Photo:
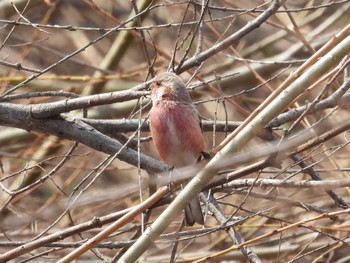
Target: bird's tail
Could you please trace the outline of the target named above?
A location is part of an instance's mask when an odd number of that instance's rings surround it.
[[[193,226],[195,222],[201,225],[204,225],[204,219],[200,204],[198,196],[195,198],[186,206],[185,211],[185,222],[187,226]]]

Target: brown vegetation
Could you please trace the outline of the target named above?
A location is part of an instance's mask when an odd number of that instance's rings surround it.
[[[349,1],[199,1],[121,1],[16,0],[0,2],[0,166],[0,254],[0,263],[12,260],[16,262],[69,262],[77,258],[111,262],[121,260],[147,262],[220,262],[345,262],[349,261],[349,185],[349,133],[350,41]],[[148,84],[153,75],[167,70],[174,71],[186,82],[192,98],[202,117],[207,149],[213,158],[182,170],[181,174],[169,172],[170,167],[159,161],[150,136],[147,118],[150,107]],[[188,201],[200,191],[206,226],[184,227],[183,222],[183,209]],[[195,177],[186,187],[177,182],[185,177]]]

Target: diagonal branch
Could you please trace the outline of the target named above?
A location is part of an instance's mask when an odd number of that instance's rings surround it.
[[[176,215],[180,214],[185,207],[203,188],[210,180],[218,169],[218,159],[214,157],[186,186],[175,199],[167,208],[143,234],[125,254],[120,258],[119,262],[135,262],[148,248],[153,242],[168,226]],[[272,5],[256,19],[252,23],[258,26],[257,20],[260,24],[274,14],[281,5],[280,1],[274,1]],[[179,71],[184,70],[192,63],[188,63],[184,63],[184,65]],[[232,42],[226,42],[228,47]],[[218,53],[214,50],[214,54]],[[206,51],[202,53],[200,54],[206,53]],[[196,64],[196,59],[194,61]]]
[[[227,48],[238,41],[243,37],[248,34],[255,29],[260,27],[264,22],[276,12],[281,5],[284,1],[274,1],[272,5],[267,9],[259,16],[255,19],[251,21],[239,30],[230,36],[226,38],[212,47],[200,53],[189,59],[174,71],[179,74],[193,67],[198,66],[209,58],[213,56],[223,50]]]
[[[33,117],[31,112],[32,108],[31,106],[11,104],[12,103],[0,103],[0,125],[19,128],[29,131],[35,131],[44,133],[79,142],[91,148],[105,153],[111,155],[113,155],[122,149],[121,153],[116,157],[138,168],[138,152],[126,147],[122,150],[124,146],[115,140],[101,133],[89,125],[79,120],[63,116],[59,116],[55,118],[38,119]],[[140,167],[150,172],[159,172],[167,170],[169,167],[157,160],[142,153],[140,153]]]
[[[339,44],[332,49],[329,53],[321,58],[292,83],[281,93],[277,95],[275,99],[253,117],[247,125],[241,129],[233,139],[226,144],[222,150],[212,158],[209,162],[185,187],[178,195],[175,199],[159,217],[144,233],[128,251],[123,256],[119,262],[135,262],[152,243],[167,227],[171,222],[173,218],[177,215],[185,208],[186,204],[196,196],[214,176],[216,172],[220,169],[222,160],[226,157],[230,157],[250,141],[257,133],[263,129],[265,125],[279,114],[314,81],[319,78],[343,59],[350,51],[350,36],[343,36]],[[273,6],[279,5],[279,1],[275,1]]]

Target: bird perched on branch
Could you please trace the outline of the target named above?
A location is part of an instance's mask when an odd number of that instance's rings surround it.
[[[150,112],[150,130],[156,148],[162,161],[175,168],[183,167],[196,164],[204,150],[204,141],[200,124],[199,114],[195,108],[183,82],[178,76],[170,72],[166,72],[155,77],[152,82],[151,87],[152,108]],[[203,225],[204,221],[198,197],[195,197],[186,208],[185,213],[186,224],[191,226],[196,222]]]

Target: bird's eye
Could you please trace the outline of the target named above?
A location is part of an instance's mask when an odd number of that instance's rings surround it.
[[[150,86],[150,90],[158,88],[161,86],[162,82],[158,80],[159,81],[153,81]]]

